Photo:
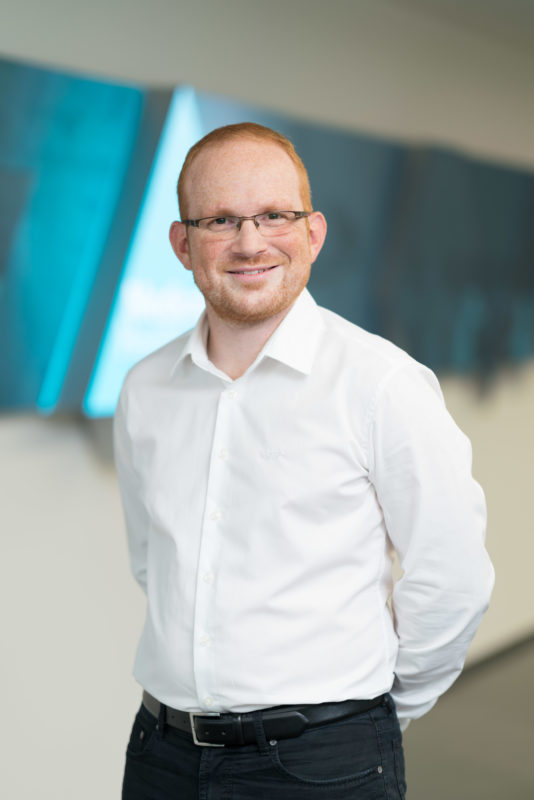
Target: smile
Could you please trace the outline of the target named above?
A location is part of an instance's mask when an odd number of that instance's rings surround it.
[[[264,273],[273,269],[279,265],[274,265],[274,266],[262,268],[251,270],[250,269],[230,271],[229,270],[230,274],[245,275],[255,275]]]

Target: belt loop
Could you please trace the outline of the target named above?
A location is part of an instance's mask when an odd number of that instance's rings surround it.
[[[236,731],[237,745],[244,745],[246,744],[243,732],[242,716],[240,713],[236,713],[234,720],[234,730]]]
[[[252,711],[252,716],[256,738],[259,750],[262,755],[268,754],[269,746],[266,739],[263,723],[263,716],[262,711]]]
[[[163,740],[164,734],[166,713],[166,706],[162,703],[160,703],[159,711],[158,716],[158,722],[156,728],[159,738]]]

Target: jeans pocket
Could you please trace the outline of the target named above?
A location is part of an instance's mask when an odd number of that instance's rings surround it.
[[[152,745],[156,735],[157,727],[157,719],[146,710],[142,705],[135,718],[127,748],[127,756],[139,757],[146,753]]]
[[[308,731],[298,738],[282,740],[270,743],[270,753],[272,762],[279,773],[283,774],[286,779],[311,786],[323,787],[376,785],[377,793],[370,793],[372,797],[384,797],[383,769],[378,745],[372,721],[366,719],[361,714],[358,718],[328,725]]]

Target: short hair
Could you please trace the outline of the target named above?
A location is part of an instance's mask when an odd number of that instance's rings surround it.
[[[243,122],[217,128],[208,133],[191,147],[186,156],[179,177],[177,187],[178,201],[181,218],[186,218],[188,214],[185,184],[188,172],[193,162],[203,149],[233,140],[246,139],[267,142],[281,147],[290,158],[298,172],[303,210],[312,212],[311,192],[308,174],[306,169],[292,142],[282,134],[268,127],[253,122]]]

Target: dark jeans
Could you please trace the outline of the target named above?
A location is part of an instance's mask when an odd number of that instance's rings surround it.
[[[190,736],[168,726],[162,731],[157,728],[157,719],[142,706],[137,714],[128,746],[122,800],[286,800],[402,800],[405,796],[404,762],[401,735],[392,699],[387,697],[387,703],[349,719],[308,730],[296,738],[277,741],[266,741],[260,715],[255,713],[257,744],[224,748],[202,747],[194,744]]]

